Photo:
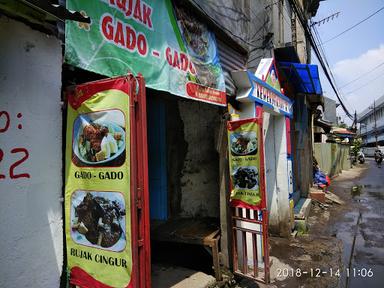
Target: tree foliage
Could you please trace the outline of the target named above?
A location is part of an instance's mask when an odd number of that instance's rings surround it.
[[[352,147],[351,148],[354,155],[357,156],[357,155],[361,148],[362,144],[362,139],[360,138],[355,138],[352,143]]]

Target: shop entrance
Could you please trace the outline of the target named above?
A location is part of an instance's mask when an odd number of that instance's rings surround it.
[[[149,268],[150,248],[149,238],[148,171],[146,115],[146,100],[144,79],[140,76],[129,75],[113,78],[101,79],[96,75],[79,71],[75,74],[69,69],[64,69],[63,78],[69,82],[80,82],[75,85],[66,85],[65,95],[67,99],[66,160],[65,215],[66,231],[67,267],[70,287],[150,287]],[[99,80],[83,83],[85,79]]]
[[[286,121],[284,115],[273,114],[264,111],[263,127],[265,138],[265,160],[266,182],[267,206],[268,211],[270,211],[269,224],[269,228],[271,233],[285,237],[289,235],[290,231],[289,224],[290,215],[289,198],[289,191],[288,187],[289,183],[289,177],[287,171],[288,167],[287,152]]]
[[[268,231],[279,235],[286,236],[289,231],[289,192],[288,187],[289,179],[287,171],[288,167],[287,152],[287,138],[286,117],[268,109],[263,107],[263,109],[255,109],[257,115],[261,116],[262,128],[263,157],[265,160],[262,171],[265,171],[265,191],[263,191],[263,198],[267,200],[259,210],[237,207],[232,209],[234,249],[234,272],[239,275],[248,278],[254,279],[268,283],[269,281],[269,270]]]
[[[165,103],[161,98],[151,97],[147,103],[148,142],[148,155],[149,161],[148,166],[150,173],[149,172],[150,206],[150,218],[153,220],[167,220],[168,216],[168,201],[167,160],[166,137],[166,126]]]
[[[170,287],[199,272],[221,278],[218,258],[220,233],[219,184],[219,156],[215,145],[223,108],[200,102],[188,100],[162,92],[147,89],[148,149],[150,205],[151,219],[152,287]]]

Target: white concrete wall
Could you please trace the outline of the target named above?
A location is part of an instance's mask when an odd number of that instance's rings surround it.
[[[25,287],[58,287],[63,263],[63,241],[61,200],[62,182],[62,117],[60,104],[62,52],[60,43],[57,39],[38,32],[19,22],[1,16],[0,21],[0,111],[7,111],[1,114],[0,121],[0,133],[0,148],[5,155],[0,163],[0,173],[6,177],[0,180],[0,287],[14,288]],[[25,152],[10,153],[15,148],[27,149],[29,157],[13,170],[15,175],[28,174],[30,178],[22,177],[11,179],[9,170],[14,163],[25,156]],[[7,112],[10,117],[8,130],[5,126],[8,121]]]
[[[284,116],[269,114],[271,113],[264,112],[263,123],[263,127],[265,154],[266,189],[267,199],[267,207],[269,211],[269,221],[270,231],[281,236],[287,236],[289,232],[289,223],[290,219],[289,204],[289,187],[287,151],[285,120]]]
[[[272,114],[267,113],[263,113],[263,131],[264,139],[265,171],[267,203],[267,207],[270,212],[274,214],[269,217],[270,225],[278,227],[279,218],[274,216],[278,210],[278,197],[276,178],[276,160],[275,135],[274,123]]]
[[[281,115],[271,114],[264,110],[263,117],[263,125],[266,183],[267,207],[269,214],[269,230],[274,233],[285,237],[289,236],[291,230],[290,221],[289,192],[289,170],[292,163],[288,163],[287,154],[286,127],[285,117]],[[247,259],[248,270],[253,270],[253,252],[252,237],[250,233],[246,233]],[[242,233],[237,231],[237,252],[240,269],[244,272],[243,261],[243,250]],[[236,226],[256,231],[261,231],[260,225],[237,220]],[[263,268],[262,251],[262,237],[258,235],[256,239],[258,250],[258,266]],[[246,209],[238,208],[235,213],[240,216],[246,217]],[[250,116],[251,109],[243,109],[242,118],[246,118]],[[261,220],[262,219],[251,210],[250,215],[251,219]]]
[[[287,151],[286,130],[286,126],[285,117],[281,116],[274,116],[275,126],[275,135],[277,136],[275,139],[276,150],[275,150],[277,162],[277,180],[278,204],[278,210],[280,225],[280,235],[284,236],[288,236],[291,232],[289,226],[290,217],[289,202],[289,178],[287,166],[288,166]]]
[[[289,223],[290,219],[289,196],[289,178],[287,152],[286,128],[285,117],[265,108],[263,115],[263,128],[264,144],[266,185],[267,205],[269,212],[269,221],[270,231],[281,236],[287,236],[290,232]],[[239,114],[241,119],[255,117],[255,103],[242,103],[242,110]]]

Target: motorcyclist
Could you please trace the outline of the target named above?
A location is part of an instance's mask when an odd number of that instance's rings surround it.
[[[379,167],[381,167],[381,164],[383,160],[384,155],[383,154],[380,149],[376,149],[375,154],[374,153],[375,160]]]

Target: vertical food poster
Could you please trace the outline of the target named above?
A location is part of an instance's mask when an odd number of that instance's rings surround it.
[[[237,207],[256,209],[261,207],[264,186],[261,167],[263,154],[262,150],[261,127],[261,118],[254,118],[235,121],[230,121],[227,126],[228,130],[229,158],[231,181],[232,188],[230,197],[231,205]]]
[[[65,219],[68,271],[71,283],[80,287],[131,287],[132,261],[130,204],[130,124],[129,105],[130,101],[129,88],[129,80],[125,76],[78,85],[67,93],[68,100],[65,183]]]

